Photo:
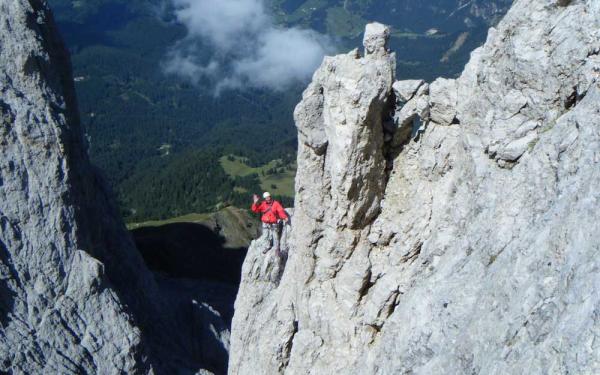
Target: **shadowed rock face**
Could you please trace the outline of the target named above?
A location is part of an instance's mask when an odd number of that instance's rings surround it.
[[[592,0],[517,1],[497,29],[491,29],[486,44],[474,52],[462,75],[455,80],[393,82],[392,56],[385,49],[385,28],[375,24],[366,30],[364,58],[356,51],[324,60],[295,111],[299,145],[294,221],[288,242],[290,257],[280,280],[251,266],[260,260],[260,242],[251,245],[243,269],[232,330],[230,373],[301,373],[390,374],[495,373],[596,373],[600,371],[600,275],[599,270],[600,192],[600,5]]]
[[[0,319],[0,372],[26,373],[173,373],[176,369],[196,371],[206,363],[207,368],[223,373],[226,359],[206,361],[206,349],[191,347],[190,342],[211,341],[226,352],[227,347],[219,333],[225,329],[218,314],[200,301],[194,305],[190,299],[163,293],[144,264],[114,207],[110,194],[89,161],[78,117],[68,55],[59,37],[45,2],[34,0],[0,0]]]

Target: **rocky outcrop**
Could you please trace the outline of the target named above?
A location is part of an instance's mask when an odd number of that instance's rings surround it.
[[[385,49],[386,28],[373,24],[366,29],[364,57],[357,52],[325,59],[294,113],[299,133],[298,169],[294,220],[289,241],[289,259],[279,281],[251,272],[248,265],[267,260],[251,247],[243,271],[241,288],[236,303],[231,342],[230,374],[277,373],[432,374],[451,373],[598,373],[600,369],[600,242],[595,238],[600,229],[600,163],[600,8],[597,1],[517,0],[504,20],[489,35],[485,45],[474,52],[462,75],[454,80],[393,82],[394,56]]]
[[[79,121],[68,55],[58,35],[46,2],[35,0],[0,0],[0,354],[0,371],[18,374],[52,373],[69,374],[94,373],[172,373],[176,370],[198,371],[199,367],[224,372],[223,358],[206,357],[219,346],[210,349],[194,347],[190,343],[211,340],[226,350],[228,335],[223,329],[218,315],[208,306],[165,293],[145,266],[123,224],[101,179],[89,162]]]
[[[365,37],[365,57],[355,50],[346,55],[326,58],[314,77],[295,113],[299,134],[298,167],[295,211],[292,221],[292,232],[288,244],[291,257],[278,289],[278,279],[266,274],[268,267],[258,268],[251,265],[277,263],[274,256],[262,257],[259,243],[250,247],[243,269],[243,279],[236,302],[233,326],[239,336],[233,338],[231,351],[235,354],[230,364],[231,373],[276,373],[283,370],[293,356],[291,350],[298,324],[293,304],[296,286],[311,280],[318,282],[334,279],[347,258],[343,250],[355,240],[355,235],[372,222],[378,213],[384,189],[385,171],[383,120],[392,86],[395,68],[395,56],[387,51],[388,29],[380,24],[369,25]],[[301,262],[297,264],[299,251],[304,248],[312,251],[302,255]],[[254,347],[248,345],[248,340],[259,341],[261,345]],[[311,342],[305,342],[294,347],[307,346]],[[288,278],[293,275],[296,279],[291,284]],[[335,316],[330,316],[332,322],[338,321]],[[319,339],[311,336],[305,340]]]

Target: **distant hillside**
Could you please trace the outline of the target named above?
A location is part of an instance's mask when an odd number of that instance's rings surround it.
[[[129,224],[128,229],[134,233],[141,233],[150,234],[162,227],[181,224],[189,224],[200,225],[213,232],[215,236],[221,238],[217,242],[220,247],[228,249],[247,248],[252,240],[258,236],[259,232],[259,219],[257,215],[253,215],[249,210],[228,207],[215,212],[206,214],[189,214],[160,221],[151,221]]]
[[[156,272],[160,272],[170,277],[180,278],[209,280],[238,285],[241,272],[241,267],[247,248],[252,240],[258,237],[258,219],[250,215],[247,211],[233,208],[228,208],[209,215],[190,215],[162,222],[150,222],[137,225],[130,225],[131,232],[138,248],[149,268]]]

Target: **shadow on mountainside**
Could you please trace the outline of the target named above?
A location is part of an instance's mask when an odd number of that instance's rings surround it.
[[[0,240],[0,265],[4,265],[9,273],[9,279],[0,279],[0,327],[6,327],[9,321],[9,314],[13,309],[15,301],[16,293],[10,288],[8,283],[16,272],[13,265],[10,263],[8,251],[5,244]]]
[[[217,375],[227,373],[228,349],[228,334],[222,334],[230,329],[234,310],[233,308],[240,282],[241,270],[247,249],[242,247],[235,248],[227,247],[225,238],[206,225],[195,223],[175,223],[152,227],[147,227],[131,230],[132,237],[148,268],[153,271],[159,288],[168,301],[180,314],[178,323],[183,331],[188,332],[186,348],[193,358]]]
[[[246,254],[246,248],[228,248],[224,246],[226,240],[205,225],[192,223],[175,223],[154,227],[147,227],[136,229],[131,231],[136,244],[148,267],[153,271],[161,273],[169,277],[211,281],[239,285],[242,265]]]

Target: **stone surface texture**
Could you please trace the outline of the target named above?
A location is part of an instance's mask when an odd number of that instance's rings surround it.
[[[261,254],[259,241],[251,245],[244,268],[233,322],[229,368],[230,374],[521,374],[600,374],[600,112],[600,1],[517,0],[505,18],[489,34],[486,44],[474,52],[462,75],[454,80],[393,82],[394,56],[385,48],[388,31],[380,25],[368,25],[363,58],[356,52],[324,59],[295,112],[299,141],[295,210],[287,244],[290,254],[280,279],[267,272],[274,259]],[[266,263],[263,274],[256,263]]]
[[[145,266],[115,208],[102,180],[89,162],[82,130],[78,118],[70,61],[45,2],[36,0],[0,0],[0,372],[19,374],[60,374],[173,373],[176,369],[180,371],[218,370],[227,357],[228,335],[218,314],[209,306],[201,302],[184,302],[174,294],[165,294]]]

